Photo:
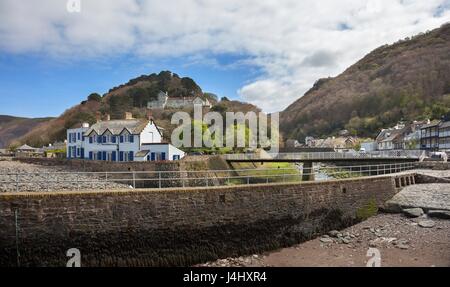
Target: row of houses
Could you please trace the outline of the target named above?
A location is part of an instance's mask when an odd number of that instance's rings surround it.
[[[407,149],[414,150],[441,151],[450,151],[450,122],[447,118],[442,120],[430,121],[414,121],[408,124],[400,123],[391,128],[381,130],[374,142],[367,142],[362,144],[363,148],[368,151],[373,150],[403,150]]]
[[[305,138],[305,142],[303,145],[296,140],[291,139],[287,140],[285,144],[285,148],[290,149],[315,149],[326,150],[343,151],[352,149],[356,146],[359,141],[358,137],[346,136],[333,137],[321,138],[315,138],[310,136]]]
[[[65,157],[64,152],[66,149],[66,141],[61,142],[56,142],[52,144],[49,144],[40,148],[33,147],[25,144],[14,149],[14,151],[7,150],[5,149],[4,151],[0,150],[0,155],[5,155],[19,157],[43,157],[54,158],[56,157],[63,158]]]
[[[444,120],[440,121],[435,121],[430,123],[426,125],[421,128],[421,138],[420,143],[421,149],[425,150],[438,151],[450,151],[450,120]]]
[[[112,120],[107,116],[106,121],[99,121],[90,127],[86,122],[79,127],[67,130],[67,158],[72,159],[100,160],[105,161],[119,162],[142,161],[155,161],[178,160],[184,157],[185,153],[169,143],[163,141],[162,128],[157,126],[151,118],[145,119],[134,119],[130,113],[126,113],[124,119],[120,120]]]

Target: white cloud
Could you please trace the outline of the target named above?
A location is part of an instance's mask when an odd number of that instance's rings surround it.
[[[207,60],[215,67],[219,63],[210,56],[225,53],[236,53],[249,55],[248,63],[261,69],[262,75],[239,89],[238,93],[243,99],[254,103],[269,112],[282,109],[299,97],[319,78],[335,75],[378,46],[437,27],[450,20],[450,0],[444,0],[343,0],[339,1],[295,0],[218,0],[214,1],[196,0],[162,1],[124,0],[81,0],[81,13],[67,13],[65,0],[42,0],[33,2],[20,0],[0,0],[0,51],[11,53],[42,53],[52,57],[106,57],[129,52],[142,57],[186,57],[188,65],[205,59],[197,56],[207,52]]]

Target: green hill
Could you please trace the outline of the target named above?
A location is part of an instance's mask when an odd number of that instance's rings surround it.
[[[386,45],[378,48],[366,56],[337,77],[318,80],[313,87],[302,97],[289,106],[281,115],[281,129],[286,138],[291,138],[303,141],[305,136],[324,136],[335,135],[340,129],[347,129],[357,136],[375,136],[381,128],[395,125],[399,120],[430,119],[439,118],[450,111],[450,23],[432,31],[399,41],[392,45]]]
[[[96,122],[97,117],[105,117],[106,113],[110,115],[112,119],[118,119],[123,118],[125,112],[131,112],[135,118],[141,118],[146,117],[148,111],[146,107],[148,101],[156,98],[157,94],[161,91],[168,92],[170,97],[196,97],[207,98],[212,102],[217,105],[221,112],[230,111],[239,111],[258,110],[258,108],[250,104],[243,103],[236,101],[219,101],[216,95],[209,93],[204,93],[193,79],[186,77],[180,77],[176,74],[169,71],[163,71],[157,74],[144,75],[131,80],[127,83],[111,89],[104,95],[93,93],[78,105],[67,110],[60,116],[28,130],[26,133],[14,138],[13,143],[25,143],[36,146],[39,146],[56,141],[62,140],[66,138],[66,130],[84,122],[92,124]],[[165,129],[164,134],[169,141],[170,139],[170,132],[174,127],[170,124],[170,120],[173,113],[178,111],[176,108],[171,110],[153,110],[152,115],[159,125]],[[191,112],[193,111],[186,107],[185,112]]]

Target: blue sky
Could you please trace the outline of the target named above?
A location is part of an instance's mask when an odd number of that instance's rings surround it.
[[[112,87],[125,83],[129,80],[144,74],[158,73],[163,70],[169,70],[181,76],[187,76],[193,78],[202,88],[206,92],[212,92],[221,97],[238,98],[237,90],[258,72],[254,68],[246,66],[228,67],[230,60],[234,62],[236,57],[227,55],[216,56],[217,60],[225,67],[212,66],[205,63],[194,63],[181,59],[159,60],[153,61],[129,55],[107,59],[84,61],[63,61],[37,55],[11,55],[1,54],[0,59],[0,114],[30,117],[58,116],[66,109],[81,102],[92,92],[105,93]]]
[[[15,0],[0,0],[0,114],[32,117],[57,116],[67,109],[83,100],[92,92],[102,93],[137,76],[168,70],[194,79],[205,91],[253,103],[267,112],[281,111],[305,93],[317,79],[337,75],[375,48],[436,28],[450,21],[450,0],[320,0],[217,0],[213,1],[197,0],[158,1],[154,0],[43,0],[37,1]],[[67,3],[80,3],[80,9],[74,12],[67,8]]]

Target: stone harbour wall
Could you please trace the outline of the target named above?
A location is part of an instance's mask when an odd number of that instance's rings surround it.
[[[65,252],[71,248],[78,248],[81,253],[81,266],[186,266],[226,257],[234,257],[289,246],[310,239],[330,230],[346,227],[362,219],[357,217],[374,204],[381,206],[400,190],[395,185],[395,178],[388,176],[311,183],[285,184],[152,190],[32,193],[0,193],[0,266],[65,266],[68,259]]]

